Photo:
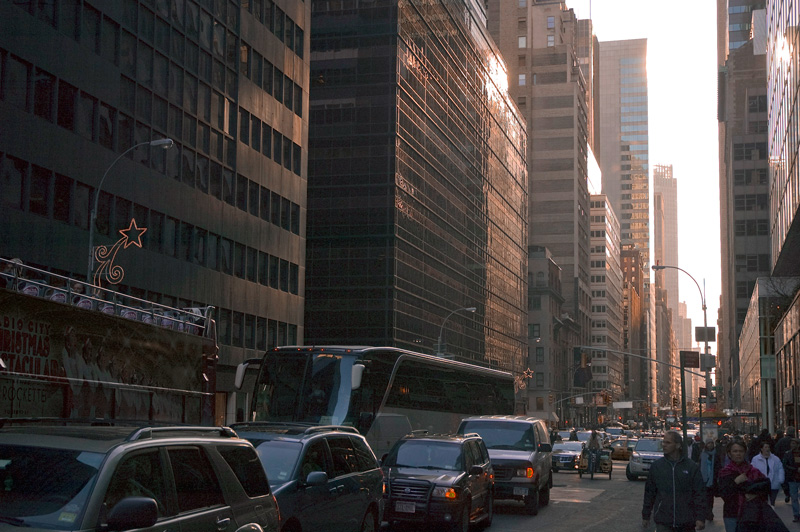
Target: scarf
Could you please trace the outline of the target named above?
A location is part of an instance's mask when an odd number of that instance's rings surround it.
[[[760,471],[746,462],[738,464],[732,461],[720,471],[719,476],[721,478],[731,475],[735,478],[741,474],[745,474],[747,477],[747,481],[768,480],[766,476]],[[738,495],[738,502],[739,512],[743,508],[746,501],[745,493],[741,491]]]

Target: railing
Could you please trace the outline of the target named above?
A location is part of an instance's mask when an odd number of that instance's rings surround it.
[[[16,260],[0,259],[0,287],[27,295],[103,313],[202,336],[209,336],[214,307],[210,306],[181,309],[166,306],[68,277],[27,266]]]

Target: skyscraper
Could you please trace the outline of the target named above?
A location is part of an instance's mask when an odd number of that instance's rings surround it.
[[[757,278],[770,275],[772,267],[770,256],[770,204],[769,165],[767,148],[768,108],[767,83],[767,55],[755,46],[755,41],[749,35],[764,35],[766,28],[763,10],[757,15],[764,2],[732,0],[719,6],[723,14],[728,13],[729,31],[720,33],[719,82],[718,116],[720,127],[720,219],[722,281],[718,371],[717,382],[723,386],[723,396],[718,400],[725,408],[738,408],[741,395],[738,346],[742,329]],[[746,42],[743,32],[733,28],[747,28]]]
[[[655,352],[655,317],[652,311],[654,296],[650,284],[650,198],[647,70],[647,41],[643,39],[632,40],[600,42],[599,95],[598,115],[600,135],[596,138],[598,161],[602,172],[603,189],[619,219],[622,245],[634,245],[641,256],[642,308],[640,329],[643,335],[642,355]],[[649,371],[647,391],[652,399],[655,386],[654,368],[645,364],[645,371]]]
[[[506,66],[487,31],[482,1],[396,1],[360,2],[355,8],[339,2],[315,2],[312,18],[312,42],[306,308],[306,341],[311,344],[392,345],[433,354],[441,334],[444,354],[517,372],[523,371],[526,302],[527,218],[526,128],[522,116],[508,95]],[[475,306],[476,312],[457,311]]]
[[[504,0],[489,0],[487,10],[489,31],[509,65],[509,93],[515,100],[526,121],[529,142],[527,155],[529,186],[529,245],[535,249],[545,248],[550,254],[550,258],[560,269],[562,304],[545,310],[551,312],[542,320],[542,312],[529,312],[529,331],[546,330],[533,338],[530,333],[531,349],[543,349],[545,354],[543,370],[545,377],[542,386],[529,386],[530,394],[547,394],[564,390],[559,379],[570,371],[572,345],[589,345],[591,333],[591,298],[589,284],[589,197],[587,180],[589,127],[587,101],[588,89],[577,53],[578,23],[573,10],[568,8],[563,0],[530,0],[526,2],[511,2]],[[575,343],[565,346],[566,328],[574,335]]]

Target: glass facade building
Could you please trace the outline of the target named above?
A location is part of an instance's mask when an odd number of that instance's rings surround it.
[[[218,404],[227,406],[229,417],[237,405],[230,402],[234,365],[272,346],[296,343],[302,340],[309,52],[310,3],[297,0],[31,0],[0,3],[0,218],[3,254],[53,272],[83,277],[87,271],[89,215],[103,174],[113,164],[99,194],[95,244],[111,244],[132,219],[145,228],[142,250],[133,246],[120,252],[116,261],[125,271],[119,291],[172,306],[185,307],[212,305],[217,309],[220,355]],[[114,159],[133,146],[169,136],[175,141],[172,150],[138,147],[117,163]]]
[[[437,339],[442,336],[441,352],[458,359],[484,363],[519,372],[522,364],[526,287],[527,200],[526,127],[515,104],[508,99],[506,66],[485,30],[485,14],[481,2],[460,0],[377,0],[349,9],[331,1],[312,4],[312,40],[306,312],[306,343],[391,345],[429,353],[437,351]],[[476,306],[476,313],[451,311]]]

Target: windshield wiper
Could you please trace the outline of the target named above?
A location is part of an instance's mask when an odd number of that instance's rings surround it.
[[[15,517],[0,515],[0,522],[13,525],[19,527],[31,527],[23,520]]]

